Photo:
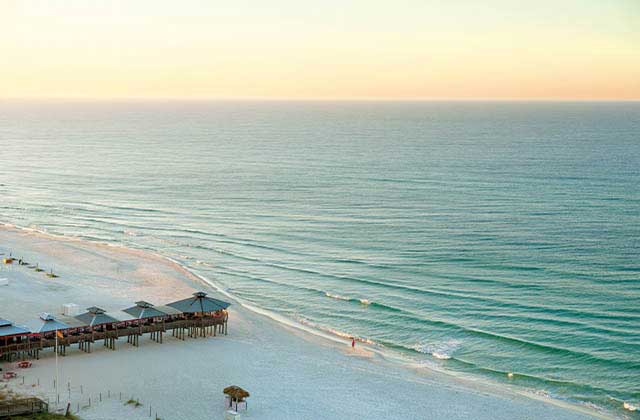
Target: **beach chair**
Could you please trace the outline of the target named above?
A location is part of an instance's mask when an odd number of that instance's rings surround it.
[[[7,380],[12,379],[17,377],[17,375],[16,373],[12,371],[8,371],[3,374],[3,379]]]

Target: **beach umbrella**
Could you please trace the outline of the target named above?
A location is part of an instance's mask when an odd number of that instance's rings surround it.
[[[238,401],[242,401],[246,398],[250,396],[250,393],[242,388],[238,386],[233,385],[225,388],[223,391],[224,394],[229,395],[233,400]]]

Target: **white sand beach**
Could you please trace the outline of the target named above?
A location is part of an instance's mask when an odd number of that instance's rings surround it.
[[[223,418],[223,388],[234,383],[251,392],[243,418],[262,419],[569,419],[607,418],[601,414],[544,397],[532,398],[501,388],[465,380],[421,367],[409,368],[386,358],[376,350],[359,345],[354,352],[347,341],[332,340],[280,323],[231,301],[228,335],[181,341],[168,336],[162,345],[145,338],[137,348],[120,339],[114,352],[97,343],[91,355],[74,348],[59,360],[61,391],[58,405],[53,387],[56,360],[52,351],[45,351],[30,369],[19,370],[20,377],[5,383],[20,392],[36,394],[49,399],[52,406],[64,407],[69,399],[73,411],[85,420],[148,419],[150,415],[165,419],[183,419],[198,420]],[[229,300],[193,274],[164,258],[140,251],[61,238],[5,227],[0,229],[0,253],[9,253],[47,271],[51,269],[60,277],[53,279],[26,266],[2,265],[0,277],[9,279],[9,286],[0,286],[0,316],[22,325],[44,311],[59,314],[62,303],[74,302],[82,308],[95,305],[110,311],[123,309],[142,299],[158,305],[187,297],[196,290],[203,290],[218,298]],[[141,407],[124,404],[131,398],[139,400]],[[5,362],[3,369],[14,369]]]

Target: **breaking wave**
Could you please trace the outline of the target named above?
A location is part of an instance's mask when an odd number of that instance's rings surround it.
[[[443,360],[447,360],[452,358],[453,354],[462,346],[462,342],[459,340],[452,339],[444,342],[434,343],[418,343],[413,346],[412,345],[412,349],[420,353],[427,354],[432,356],[437,359]]]

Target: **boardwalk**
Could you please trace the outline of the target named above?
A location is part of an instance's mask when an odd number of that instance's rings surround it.
[[[48,404],[39,398],[32,397],[28,398],[23,398],[0,401],[0,418],[7,418],[15,416],[22,416],[48,412]]]

